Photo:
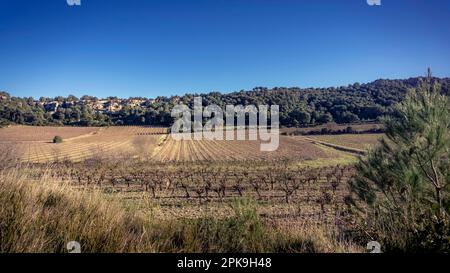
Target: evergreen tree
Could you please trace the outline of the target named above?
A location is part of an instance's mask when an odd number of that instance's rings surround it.
[[[428,80],[422,83],[420,87],[409,92],[404,102],[400,103],[394,116],[385,119],[386,133],[386,138],[381,140],[379,145],[357,164],[357,176],[349,183],[355,197],[353,204],[363,212],[364,228],[373,232],[377,239],[383,242],[385,248],[393,250],[414,251],[450,251],[450,228],[449,224],[450,204],[450,106],[448,97],[440,94],[440,85],[432,84],[430,72]]]

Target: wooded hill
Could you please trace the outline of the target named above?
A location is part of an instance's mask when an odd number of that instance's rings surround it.
[[[424,78],[417,77],[403,80],[378,80],[365,84],[356,83],[348,86],[321,88],[291,88],[279,87],[271,89],[263,87],[257,87],[249,91],[242,91],[225,94],[214,92],[206,94],[188,94],[181,96],[159,97],[155,99],[139,98],[122,99],[114,97],[102,99],[90,96],[76,97],[71,95],[67,97],[46,98],[42,97],[38,100],[31,98],[20,98],[11,96],[6,92],[0,92],[0,125],[14,124],[35,125],[103,126],[114,125],[143,125],[166,126],[173,124],[173,119],[170,114],[172,107],[180,102],[189,105],[192,109],[194,97],[199,96],[203,97],[203,105],[216,104],[224,109],[226,105],[280,105],[280,125],[299,127],[323,124],[328,122],[349,123],[364,121],[374,121],[385,115],[393,112],[393,106],[398,102],[404,99],[406,93],[409,89],[417,87]],[[441,84],[443,92],[450,96],[450,78],[433,78],[434,82]]]

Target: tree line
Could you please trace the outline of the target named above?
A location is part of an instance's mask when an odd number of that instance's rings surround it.
[[[131,105],[126,103],[118,111],[98,111],[85,101],[96,102],[98,98],[90,96],[84,96],[80,99],[74,96],[50,98],[41,97],[38,101],[31,97],[27,98],[14,97],[5,92],[0,92],[0,126],[10,124],[34,125],[38,126],[51,125],[86,126],[135,125],[170,126],[173,122],[170,112],[174,105],[184,103],[193,109],[193,98],[201,95],[204,106],[215,103],[224,109],[226,105],[280,105],[280,122],[282,126],[291,127],[303,127],[323,124],[334,121],[340,124],[378,120],[384,116],[393,114],[395,105],[404,100],[405,96],[410,89],[418,87],[423,78],[418,77],[403,80],[378,80],[365,84],[356,83],[348,86],[321,88],[295,88],[277,87],[271,89],[262,87],[225,94],[214,92],[206,94],[198,94],[192,93],[181,96],[159,97],[151,101],[144,98],[138,98],[145,102],[143,105]],[[441,85],[443,94],[450,95],[450,78],[433,78],[432,81]],[[44,105],[53,101],[60,103],[55,112],[48,109]],[[114,96],[105,100],[118,100]]]

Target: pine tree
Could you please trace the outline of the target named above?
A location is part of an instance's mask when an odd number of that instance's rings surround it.
[[[378,146],[365,157],[360,159],[356,166],[357,175],[350,183],[350,187],[355,198],[353,205],[363,212],[362,217],[364,221],[366,231],[369,230],[390,249],[403,250],[423,250],[448,251],[450,247],[450,232],[449,228],[450,200],[450,107],[449,97],[440,94],[440,86],[432,83],[431,71],[429,69],[427,81],[422,83],[420,87],[410,91],[405,100],[397,106],[395,115],[385,119],[386,137],[381,140]]]

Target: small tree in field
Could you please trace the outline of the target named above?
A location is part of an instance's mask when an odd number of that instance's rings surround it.
[[[450,227],[449,222],[450,200],[450,105],[448,97],[440,94],[440,86],[433,84],[429,73],[428,81],[423,83],[420,88],[410,91],[405,101],[397,107],[397,112],[392,117],[385,119],[386,133],[386,139],[381,140],[379,145],[356,165],[357,175],[350,183],[350,188],[356,197],[354,205],[364,212],[365,227],[375,235],[385,249],[401,251],[450,251]]]
[[[60,136],[55,136],[53,139],[53,143],[57,143],[55,144],[59,143],[62,143],[63,142],[63,138]]]

